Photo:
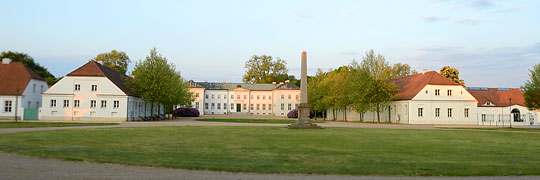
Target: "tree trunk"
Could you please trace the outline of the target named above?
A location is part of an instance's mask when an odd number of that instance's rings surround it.
[[[377,120],[379,124],[380,122],[380,108],[381,107],[377,106]]]
[[[154,108],[154,103],[151,103],[151,108],[150,113],[151,111],[150,120],[153,121],[154,121],[154,117],[153,114],[154,109],[153,106]]]
[[[157,115],[159,121],[160,119],[161,121],[161,115],[160,117],[161,113],[160,111],[161,109],[161,104],[158,104],[158,111],[157,109],[158,113],[157,111],[158,117]]]
[[[344,122],[348,121],[347,120],[347,110],[346,109],[342,110],[344,111]]]
[[[360,122],[363,123],[363,112],[360,112],[359,116],[360,114]]]

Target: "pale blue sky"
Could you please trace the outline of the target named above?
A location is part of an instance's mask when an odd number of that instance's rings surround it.
[[[467,86],[518,87],[528,78],[528,69],[540,62],[540,0],[430,0],[316,1],[312,0],[300,1],[256,1],[252,0],[240,1],[114,1],[50,1],[0,0],[0,23],[0,51],[12,50],[27,53],[57,76],[65,75],[96,55],[114,49],[126,52],[132,60],[131,69],[137,60],[143,59],[152,47],[157,47],[159,52],[175,63],[177,68],[186,79],[239,82],[245,70],[244,64],[253,54],[267,54],[286,60],[290,73],[299,76],[300,54],[304,50],[308,52],[308,64],[311,76],[318,67],[326,70],[348,64],[354,59],[360,60],[365,52],[371,49],[383,54],[390,63],[400,62],[409,64],[419,71],[423,69],[438,70],[445,65],[457,66]]]

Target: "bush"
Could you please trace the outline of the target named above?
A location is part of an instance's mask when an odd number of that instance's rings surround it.
[[[198,109],[189,107],[181,107],[177,109],[176,108],[173,112],[173,115],[177,117],[199,117],[200,113],[199,113]]]
[[[298,118],[298,109],[294,109],[290,111],[287,115],[288,118]],[[310,110],[310,114],[309,117],[310,119],[314,117],[315,115],[315,113]]]

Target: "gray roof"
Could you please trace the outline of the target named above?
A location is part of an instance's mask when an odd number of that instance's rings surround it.
[[[288,82],[281,84],[262,84],[240,83],[228,83],[206,82],[199,82],[189,81],[189,84],[191,88],[204,88],[210,90],[231,90],[237,88],[241,88],[256,91],[270,91],[278,89],[281,90],[297,90],[301,89],[297,86],[293,84]]]

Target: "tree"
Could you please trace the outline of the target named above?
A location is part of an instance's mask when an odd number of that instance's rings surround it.
[[[108,52],[99,54],[94,58],[91,60],[97,61],[101,61],[103,65],[104,65],[111,68],[124,74],[127,72],[127,67],[130,62],[131,62],[129,58],[125,52],[114,50],[110,51],[112,52]]]
[[[377,112],[377,120],[380,124],[380,113],[384,108],[388,104],[396,98],[395,92],[397,92],[398,88],[391,80],[397,76],[390,65],[386,62],[385,57],[381,54],[375,55],[374,51],[372,50],[367,52],[360,65],[360,68],[369,76],[370,80],[369,80],[365,90],[369,95],[365,100],[367,104],[369,110]]]
[[[465,86],[464,80],[460,79],[459,78],[459,70],[455,68],[448,66],[443,66],[445,67],[441,68],[440,73],[442,75],[459,84],[463,86]]]
[[[151,103],[151,113],[153,116],[154,105],[161,103],[171,105],[175,104],[186,105],[191,101],[191,96],[186,85],[178,72],[176,72],[175,67],[172,63],[168,63],[167,59],[157,52],[156,48],[153,48],[148,56],[146,56],[145,60],[140,60],[136,63],[134,71],[132,73],[133,79],[128,82],[128,86],[138,93],[145,102]],[[151,120],[154,120],[152,115]],[[160,107],[158,106],[158,112]]]
[[[247,70],[242,80],[246,83],[262,83],[283,82],[288,77],[287,72],[289,71],[286,67],[286,62],[278,58],[275,59],[271,56],[264,55],[260,56],[254,55],[246,62],[245,67]]]
[[[346,92],[347,96],[351,103],[351,108],[360,113],[360,121],[363,122],[363,113],[370,110],[370,103],[367,101],[371,95],[370,93],[372,92],[370,85],[373,84],[372,80],[367,72],[363,70],[357,62],[353,60],[350,66],[350,74],[346,81],[346,87],[345,87],[348,91]]]
[[[410,65],[406,64],[397,63],[393,64],[392,69],[393,73],[392,74],[394,78],[411,75],[417,73],[416,71],[411,69]]]
[[[314,111],[315,113],[318,112],[324,112],[328,110],[329,106],[325,101],[325,97],[329,97],[329,88],[326,88],[322,83],[322,82],[326,77],[326,73],[323,72],[322,69],[318,69],[316,75],[308,80],[308,102],[310,106],[310,109]],[[326,119],[326,117],[323,118]],[[327,113],[322,113],[325,114]]]
[[[24,53],[9,51],[5,52],[0,53],[0,59],[6,58],[10,58],[13,62],[21,62],[27,67],[40,76],[45,79],[48,85],[52,85],[59,81],[62,78],[57,78],[44,67],[42,66],[38,63],[36,63],[32,57],[25,53]]]
[[[523,95],[523,96],[525,100],[525,104],[529,110],[536,110],[540,109],[540,64],[537,64],[532,67],[534,68],[529,70],[530,72],[529,77],[530,75],[530,79],[526,81],[524,86],[523,84],[522,88],[526,91]]]

